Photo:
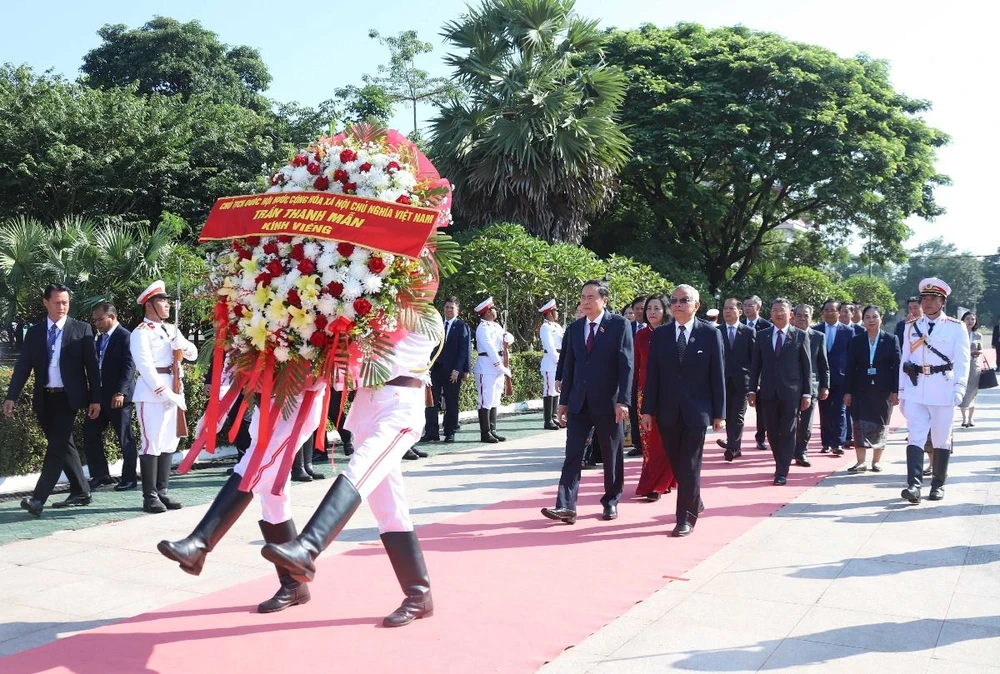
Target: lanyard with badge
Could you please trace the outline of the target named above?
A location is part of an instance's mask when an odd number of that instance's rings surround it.
[[[877,335],[873,341],[869,340],[869,366],[866,373],[870,376],[876,375],[877,371],[876,367],[874,365],[874,360],[878,342],[879,340]]]

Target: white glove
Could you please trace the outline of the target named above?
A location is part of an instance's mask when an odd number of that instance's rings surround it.
[[[181,409],[186,411],[186,402],[183,395],[174,393],[172,389],[166,388],[161,394],[169,403],[174,405]]]
[[[506,345],[511,345],[514,341],[514,336],[510,333],[505,331],[504,335],[503,340]]]
[[[960,406],[964,398],[964,391],[956,387],[953,391],[953,406]]]
[[[502,372],[505,376],[510,377],[512,376],[512,372],[509,368],[505,367],[501,367]]]

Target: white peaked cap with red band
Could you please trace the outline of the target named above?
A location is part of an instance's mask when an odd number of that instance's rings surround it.
[[[494,306],[494,301],[492,297],[488,297],[480,303],[475,307],[475,311],[480,315],[484,315],[486,311]]]
[[[936,295],[946,299],[951,293],[951,288],[947,283],[940,279],[935,277],[931,277],[922,280],[919,285],[919,294],[924,295]]]
[[[543,314],[553,309],[556,309],[556,299],[551,299],[540,307],[539,306],[538,312]]]
[[[168,296],[166,290],[165,284],[162,280],[158,280],[149,285],[138,297],[136,302],[140,305],[145,305],[150,300],[158,296]]]
[[[713,309],[708,309],[706,312],[706,316],[711,319],[717,318],[719,315],[719,310],[715,308],[711,308]]]

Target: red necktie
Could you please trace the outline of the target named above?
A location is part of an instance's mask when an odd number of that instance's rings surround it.
[[[588,355],[592,350],[595,337],[596,326],[596,322],[590,322],[590,330],[585,344]]]

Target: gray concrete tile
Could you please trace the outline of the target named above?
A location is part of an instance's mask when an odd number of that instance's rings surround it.
[[[776,671],[786,674],[799,674],[819,672],[826,674],[834,673],[855,674],[859,672],[879,672],[879,674],[912,674],[926,670],[928,658],[923,656],[884,652],[875,652],[848,646],[796,639],[788,639],[782,642],[760,670],[765,672]]]
[[[848,563],[843,574],[834,581],[818,602],[823,606],[881,614],[922,618],[944,619],[962,569],[955,567],[935,568],[868,560],[855,560]]]
[[[917,619],[821,606],[813,606],[789,635],[795,639],[860,648],[872,651],[882,651],[898,653],[925,651],[929,658],[944,621],[924,618]]]
[[[976,665],[995,666],[1000,660],[1000,629],[948,621],[942,629],[934,655],[938,659]]]

